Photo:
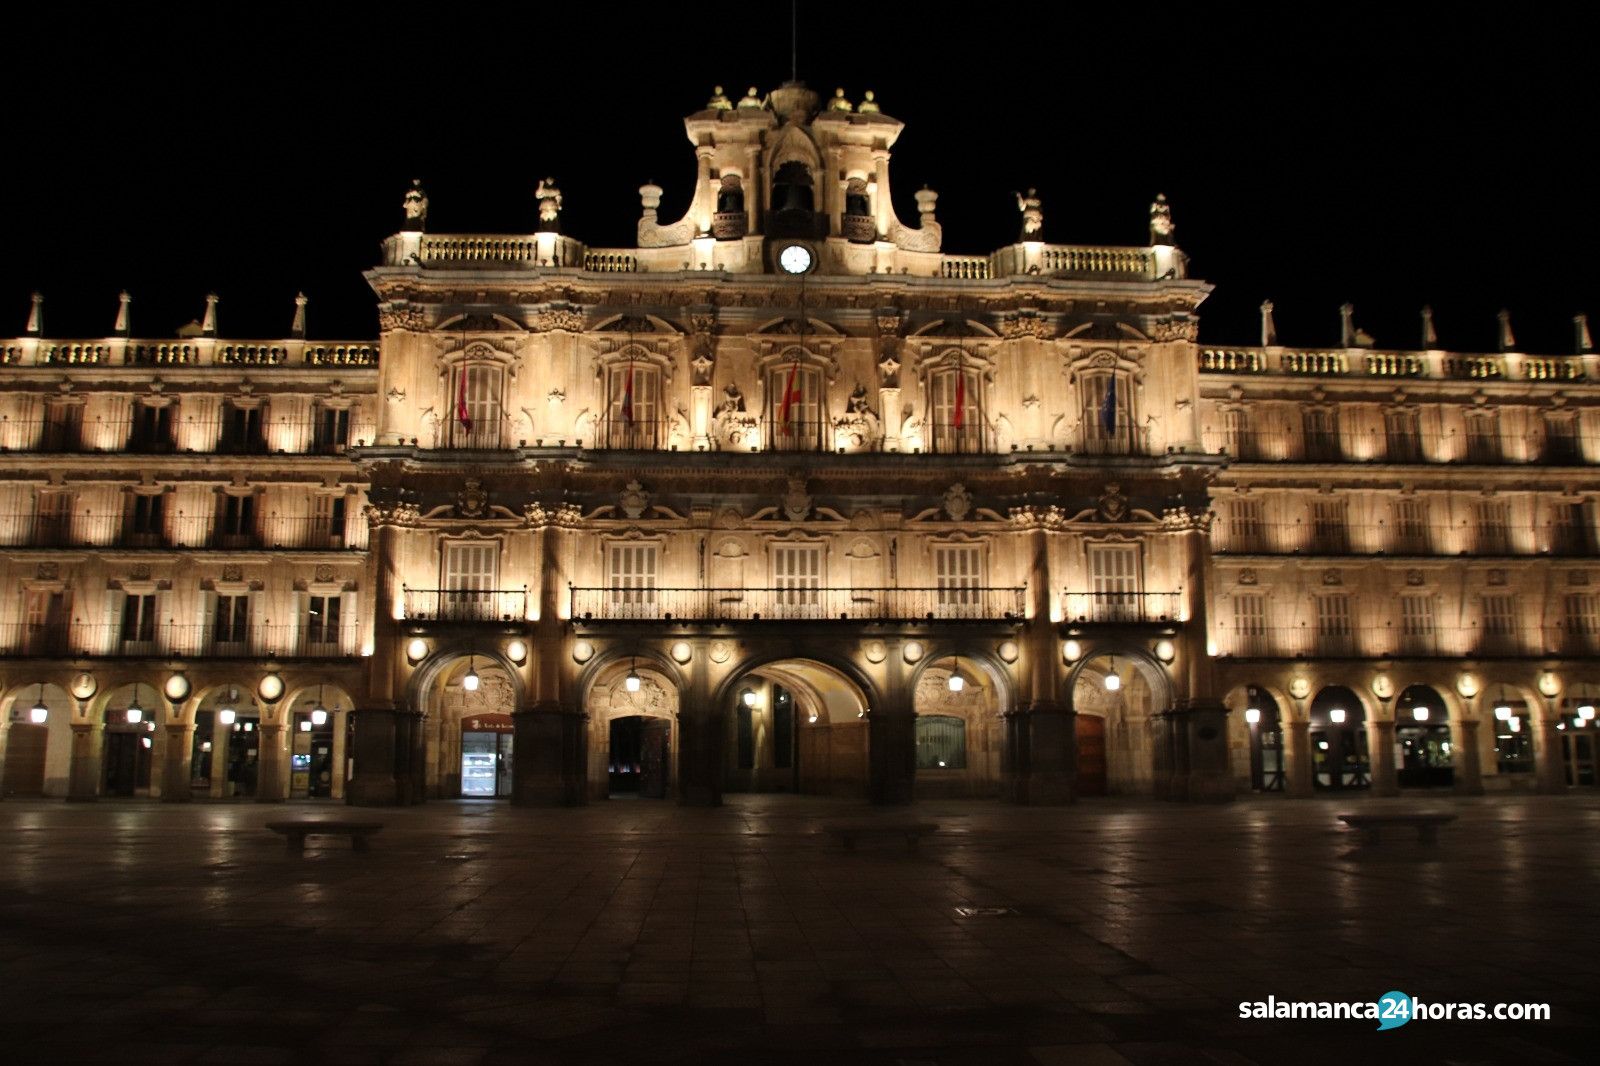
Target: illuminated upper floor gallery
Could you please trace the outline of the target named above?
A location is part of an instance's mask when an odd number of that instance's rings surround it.
[[[1020,195],[1018,240],[984,255],[945,252],[932,189],[916,192],[917,219],[901,220],[890,197],[890,159],[903,126],[877,106],[791,86],[712,101],[684,121],[698,167],[685,215],[661,220],[662,188],[643,186],[635,247],[593,248],[563,231],[561,188],[538,179],[533,233],[432,233],[426,189],[415,182],[369,281],[378,303],[377,339],[309,340],[302,298],[284,339],[227,339],[216,298],[178,338],[136,338],[125,298],[105,338],[56,338],[36,296],[23,335],[0,343],[0,671],[6,711],[5,790],[60,795],[323,797],[378,804],[460,795],[575,804],[623,790],[705,804],[742,789],[820,792],[902,803],[920,795],[988,796],[1044,804],[1112,791],[1214,801],[1239,791],[1450,786],[1463,791],[1593,785],[1599,608],[1600,366],[1580,317],[1570,355],[1523,354],[1504,318],[1497,353],[1443,352],[1425,315],[1417,351],[1376,349],[1345,308],[1337,347],[1283,347],[1266,304],[1257,346],[1201,347],[1197,314],[1212,286],[1190,276],[1166,199],[1127,226],[1143,243],[1112,247],[1046,243],[1042,198]]]

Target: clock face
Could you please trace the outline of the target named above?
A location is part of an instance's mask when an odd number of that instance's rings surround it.
[[[779,257],[779,265],[786,272],[792,274],[801,274],[810,269],[812,262],[812,253],[802,245],[791,245],[781,250]]]

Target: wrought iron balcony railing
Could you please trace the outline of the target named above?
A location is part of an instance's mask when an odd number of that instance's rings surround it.
[[[1355,624],[1323,631],[1314,623],[1295,625],[1258,625],[1242,628],[1220,619],[1215,630],[1219,655],[1246,658],[1437,658],[1456,659],[1467,657],[1537,658],[1552,655],[1591,657],[1600,653],[1600,631],[1583,623],[1521,627],[1493,630],[1478,625],[1413,624]]]
[[[1176,622],[1180,620],[1181,594],[1174,592],[1100,592],[1067,590],[1062,595],[1064,619],[1069,622],[1137,624]]]
[[[265,624],[250,625],[236,632],[218,631],[212,626],[168,621],[126,626],[118,622],[0,623],[0,657],[96,657],[129,658],[199,656],[210,658],[258,658],[266,656],[321,658],[341,658],[357,655],[355,623],[324,630],[312,620],[306,625]]]
[[[571,589],[571,618],[587,621],[762,621],[766,620],[867,621],[972,621],[1021,620],[1024,608],[1024,590],[1019,587],[952,587],[866,588],[779,587],[741,588],[654,588],[576,587]]]
[[[526,587],[515,589],[414,589],[407,587],[403,589],[404,618],[411,621],[486,622],[516,622],[527,618],[528,591]]]

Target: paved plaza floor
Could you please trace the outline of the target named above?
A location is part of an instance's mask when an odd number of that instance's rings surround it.
[[[1459,1062],[1594,1062],[1600,1049],[1600,795],[1331,801],[1249,797],[1223,809],[1100,799],[1064,809],[1014,808],[986,802],[929,802],[904,810],[788,796],[733,797],[719,810],[636,800],[554,811],[466,801],[364,812],[334,805],[0,802],[0,1060],[9,1063],[760,1063],[1007,1064]],[[1241,1021],[1240,1000],[1372,1001],[1394,989],[1426,1001],[1550,1002],[1551,1022],[1417,1022],[1380,1034],[1372,1021]],[[1460,814],[1434,849],[1401,835],[1365,849],[1334,818],[1342,811],[1425,808]],[[279,817],[358,815],[386,823],[365,855],[338,840],[313,840],[299,858],[262,825]],[[846,852],[821,827],[840,818],[939,823],[915,853],[899,839],[868,839]]]

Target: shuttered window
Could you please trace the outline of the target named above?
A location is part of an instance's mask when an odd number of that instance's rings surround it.
[[[607,551],[608,585],[611,602],[620,617],[642,616],[651,612],[656,601],[658,550],[655,544],[612,544]]]
[[[981,599],[982,573],[982,547],[975,545],[939,545],[933,551],[936,586],[936,601],[940,606],[961,609],[978,607]]]
[[[1088,551],[1093,619],[1099,621],[1136,621],[1139,616],[1139,558],[1137,545],[1099,545],[1089,547]]]
[[[821,548],[817,546],[793,545],[777,545],[772,548],[773,580],[778,606],[797,613],[817,608],[820,603],[821,573]]]

